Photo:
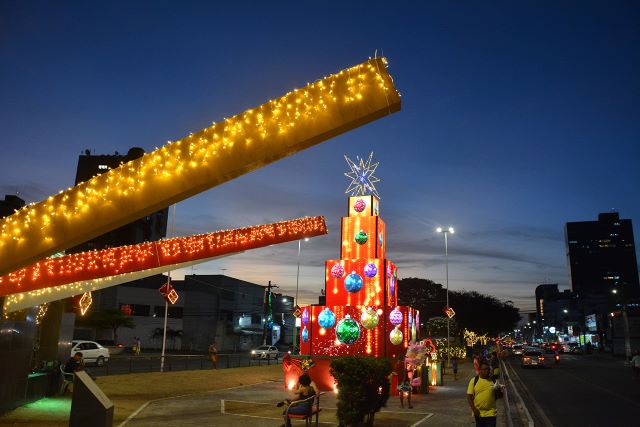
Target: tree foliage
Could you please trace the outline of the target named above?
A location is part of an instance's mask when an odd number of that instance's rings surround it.
[[[337,415],[340,427],[364,425],[373,425],[374,416],[386,403],[389,397],[389,376],[392,371],[392,365],[388,360],[375,358],[350,356],[334,359],[331,363],[331,375],[335,378],[338,387],[337,410]]]
[[[495,335],[501,332],[512,330],[520,319],[519,311],[511,301],[501,301],[492,296],[473,291],[453,291],[449,290],[449,304],[454,310],[456,314],[454,318],[460,330],[465,328],[481,333],[487,333],[491,335]],[[409,305],[419,310],[421,318],[426,319],[442,315],[443,309],[446,305],[446,290],[443,286],[428,279],[406,278],[398,281],[398,299],[400,305]]]
[[[117,332],[119,328],[123,327],[132,329],[135,328],[135,322],[131,317],[124,314],[121,310],[115,309],[110,309],[99,312],[93,312],[84,318],[80,318],[78,321],[79,324],[86,326],[94,327],[98,329],[111,329],[114,342],[118,343],[118,336]]]
[[[447,337],[447,320],[449,320],[449,332],[450,336],[458,336],[459,332],[457,324],[457,320],[454,318],[449,319],[446,317],[433,317],[428,320],[427,327],[427,332],[430,337]]]

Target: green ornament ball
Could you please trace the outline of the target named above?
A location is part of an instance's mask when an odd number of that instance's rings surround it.
[[[376,327],[378,323],[379,319],[377,312],[373,308],[369,308],[362,312],[361,318],[361,322],[363,327],[367,329],[372,329]]]
[[[356,234],[355,239],[356,242],[361,245],[366,243],[368,240],[368,236],[366,232],[362,230]]]
[[[349,316],[351,315],[346,315],[344,319],[339,322],[336,327],[336,336],[341,343],[349,345],[355,343],[358,339],[360,335],[360,327],[358,323]]]
[[[393,345],[399,345],[402,343],[403,339],[403,335],[402,331],[398,328],[394,328],[394,329],[389,335],[390,340]]]

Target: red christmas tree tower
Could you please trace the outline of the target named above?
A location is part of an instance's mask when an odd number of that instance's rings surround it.
[[[296,382],[303,370],[307,370],[312,379],[321,390],[334,390],[334,381],[329,372],[329,363],[335,358],[354,355],[403,359],[409,342],[417,339],[419,335],[419,313],[411,307],[397,305],[397,267],[385,257],[386,240],[385,224],[379,215],[381,201],[374,194],[353,196],[348,198],[348,216],[342,218],[340,259],[325,261],[325,284],[326,306],[314,305],[302,307],[300,333],[299,337],[301,358],[284,360],[285,384],[289,387]],[[360,159],[360,167],[347,159],[356,176],[346,175],[358,180],[375,193],[375,188],[371,183],[376,164],[371,168],[371,155],[367,165]]]

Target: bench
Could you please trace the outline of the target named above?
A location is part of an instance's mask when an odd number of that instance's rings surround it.
[[[319,412],[321,411],[320,404],[320,396],[324,394],[324,391],[317,394],[306,399],[291,402],[291,403],[287,408],[284,415],[285,421],[285,425],[289,425],[288,420],[294,419],[301,420],[305,420],[305,426],[310,427],[314,414],[315,416],[315,426],[317,427],[319,423]],[[297,414],[289,413],[289,410],[294,407],[307,403],[312,404],[311,409],[308,413],[304,414]]]
[[[64,365],[60,364],[59,367],[60,372],[61,376],[61,381],[60,394],[65,394],[66,390],[70,384],[73,384],[74,380],[74,375],[73,373],[69,373],[64,371]]]

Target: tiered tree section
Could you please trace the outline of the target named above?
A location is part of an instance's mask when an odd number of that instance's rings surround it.
[[[331,358],[350,355],[395,358],[403,357],[409,342],[415,340],[419,331],[419,313],[410,307],[397,307],[397,267],[385,257],[386,243],[385,224],[379,215],[380,200],[373,195],[349,197],[348,216],[342,218],[341,248],[340,259],[326,261],[325,276],[326,306],[315,305],[302,307],[300,339],[302,355],[310,356],[314,366],[309,373],[320,388],[325,390],[333,388],[333,379],[327,371]],[[285,368],[287,384],[295,376],[296,371]]]

